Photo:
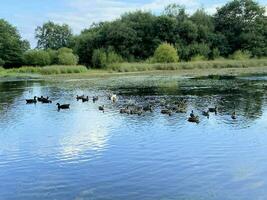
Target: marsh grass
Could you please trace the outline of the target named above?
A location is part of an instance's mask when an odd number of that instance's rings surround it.
[[[88,71],[86,67],[84,66],[60,66],[55,65],[55,66],[38,67],[24,66],[24,67],[8,69],[1,71],[1,69],[0,68],[0,73],[3,72],[6,74],[36,74],[47,75],[62,74],[81,73],[87,72]]]
[[[258,67],[262,67],[266,66],[267,68],[267,60],[266,58],[264,59],[257,59],[239,60],[235,60],[221,59],[210,61],[193,61],[189,62],[169,63],[157,63],[153,64],[147,63],[126,63],[114,64],[107,67],[108,71],[125,72],[134,72],[143,71],[164,70],[171,70],[192,69],[209,69],[214,68],[212,69],[221,68],[239,68]]]

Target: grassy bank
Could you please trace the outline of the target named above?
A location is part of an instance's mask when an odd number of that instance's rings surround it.
[[[21,78],[25,79],[30,78],[51,78],[55,79],[66,78],[80,78],[103,77],[112,76],[135,75],[174,75],[194,77],[200,76],[219,75],[233,75],[237,76],[250,75],[267,75],[267,59],[251,59],[249,60],[244,60],[240,61],[234,60],[221,60],[209,61],[187,62],[160,64],[134,63],[127,63],[115,64],[104,69],[88,69],[83,66],[58,66],[36,67],[23,67],[19,68],[7,69],[0,68],[0,77],[11,78],[15,79],[17,78]]]
[[[267,58],[265,59],[260,59],[238,60],[228,60],[226,59],[210,61],[202,61],[190,62],[168,63],[164,64],[160,63],[151,64],[147,63],[122,63],[114,64],[108,67],[108,71],[125,72],[151,71],[160,70],[178,70],[191,69],[189,70],[196,69],[210,69],[231,68],[239,68],[258,67],[262,67],[266,66],[267,68]]]

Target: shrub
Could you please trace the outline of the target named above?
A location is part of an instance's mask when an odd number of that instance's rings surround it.
[[[251,54],[250,52],[245,50],[246,51],[238,50],[236,51],[229,57],[235,60],[245,60],[251,58]]]
[[[58,50],[58,54],[67,53],[73,53],[73,50],[69,48],[64,47],[59,49]]]
[[[220,58],[220,52],[218,48],[214,48],[212,51],[211,59],[215,59]]]
[[[177,51],[173,46],[167,43],[164,43],[160,45],[159,46],[155,51],[154,56],[153,58],[154,62],[163,63],[173,63],[178,62],[179,59]]]
[[[107,54],[107,62],[108,64],[119,63],[123,62],[123,60],[122,56],[121,56],[115,52],[113,51],[109,51]]]
[[[196,55],[192,57],[191,56],[191,61],[201,61],[208,60],[204,57],[206,56],[200,55]]]
[[[50,49],[47,50],[47,51],[50,57],[51,63],[49,63],[53,65],[58,63],[58,51]]]
[[[208,58],[211,51],[208,45],[203,43],[194,43],[190,45],[189,46],[189,57],[191,61],[192,59],[192,57],[199,56],[199,55],[205,57],[206,59]]]
[[[5,64],[4,60],[0,58],[0,67],[1,67]]]
[[[43,50],[28,50],[23,56],[24,63],[27,65],[36,66],[43,66],[51,64],[51,60],[48,52]]]
[[[105,49],[97,49],[93,51],[92,60],[93,67],[98,68],[102,68],[107,66],[107,56],[105,51],[103,50]]]
[[[77,65],[78,61],[78,57],[72,53],[60,53],[58,56],[58,60],[57,64],[62,65]]]

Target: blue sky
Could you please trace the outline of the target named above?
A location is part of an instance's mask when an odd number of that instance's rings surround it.
[[[210,13],[214,13],[217,7],[219,7],[227,2],[226,0],[123,0],[50,0],[0,0],[0,17],[5,19],[17,27],[23,37],[31,42],[32,47],[35,47],[34,30],[37,26],[49,20],[59,23],[68,23],[72,28],[74,33],[77,34],[83,29],[90,26],[93,22],[97,22],[105,20],[111,20],[119,17],[122,13],[139,9],[148,10],[154,13],[160,13],[165,6],[171,3],[176,3],[185,5],[189,13],[191,13],[198,8],[201,7],[205,8]],[[267,0],[257,0],[262,5],[267,6]]]

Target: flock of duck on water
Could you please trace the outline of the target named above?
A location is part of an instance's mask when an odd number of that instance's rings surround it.
[[[146,100],[150,100],[150,102],[146,105],[142,106],[136,105],[132,103],[129,103],[122,108],[118,111],[122,114],[135,115],[141,115],[146,112],[153,112],[153,106],[151,102],[152,99],[154,104],[155,103],[160,103],[161,109],[161,113],[167,115],[171,116],[174,113],[186,113],[187,111],[187,103],[184,99],[174,102],[174,105],[166,105],[158,100],[154,99],[156,98],[146,98]],[[33,99],[26,99],[26,103],[29,104],[35,104],[38,102],[44,103],[45,104],[49,104],[53,102],[48,98],[50,97],[43,97],[45,96],[37,97],[35,95]],[[93,103],[95,103],[99,100],[99,96],[94,96],[89,98],[89,96],[81,95],[82,96],[77,95],[76,98],[77,101],[81,100],[83,103],[87,102],[91,99]],[[204,111],[202,111],[202,115],[208,118],[209,118],[211,112],[217,114],[218,110],[217,106],[214,107],[211,107]],[[188,119],[189,122],[197,123],[201,122],[199,116],[195,114],[193,110],[192,110]],[[107,99],[113,103],[116,103],[118,99],[117,95],[113,94],[107,94]],[[70,109],[70,104],[62,104],[56,103],[59,112],[60,109]],[[98,107],[99,111],[105,112],[105,107],[106,106],[102,105]],[[233,120],[237,119],[235,111],[230,115]]]

